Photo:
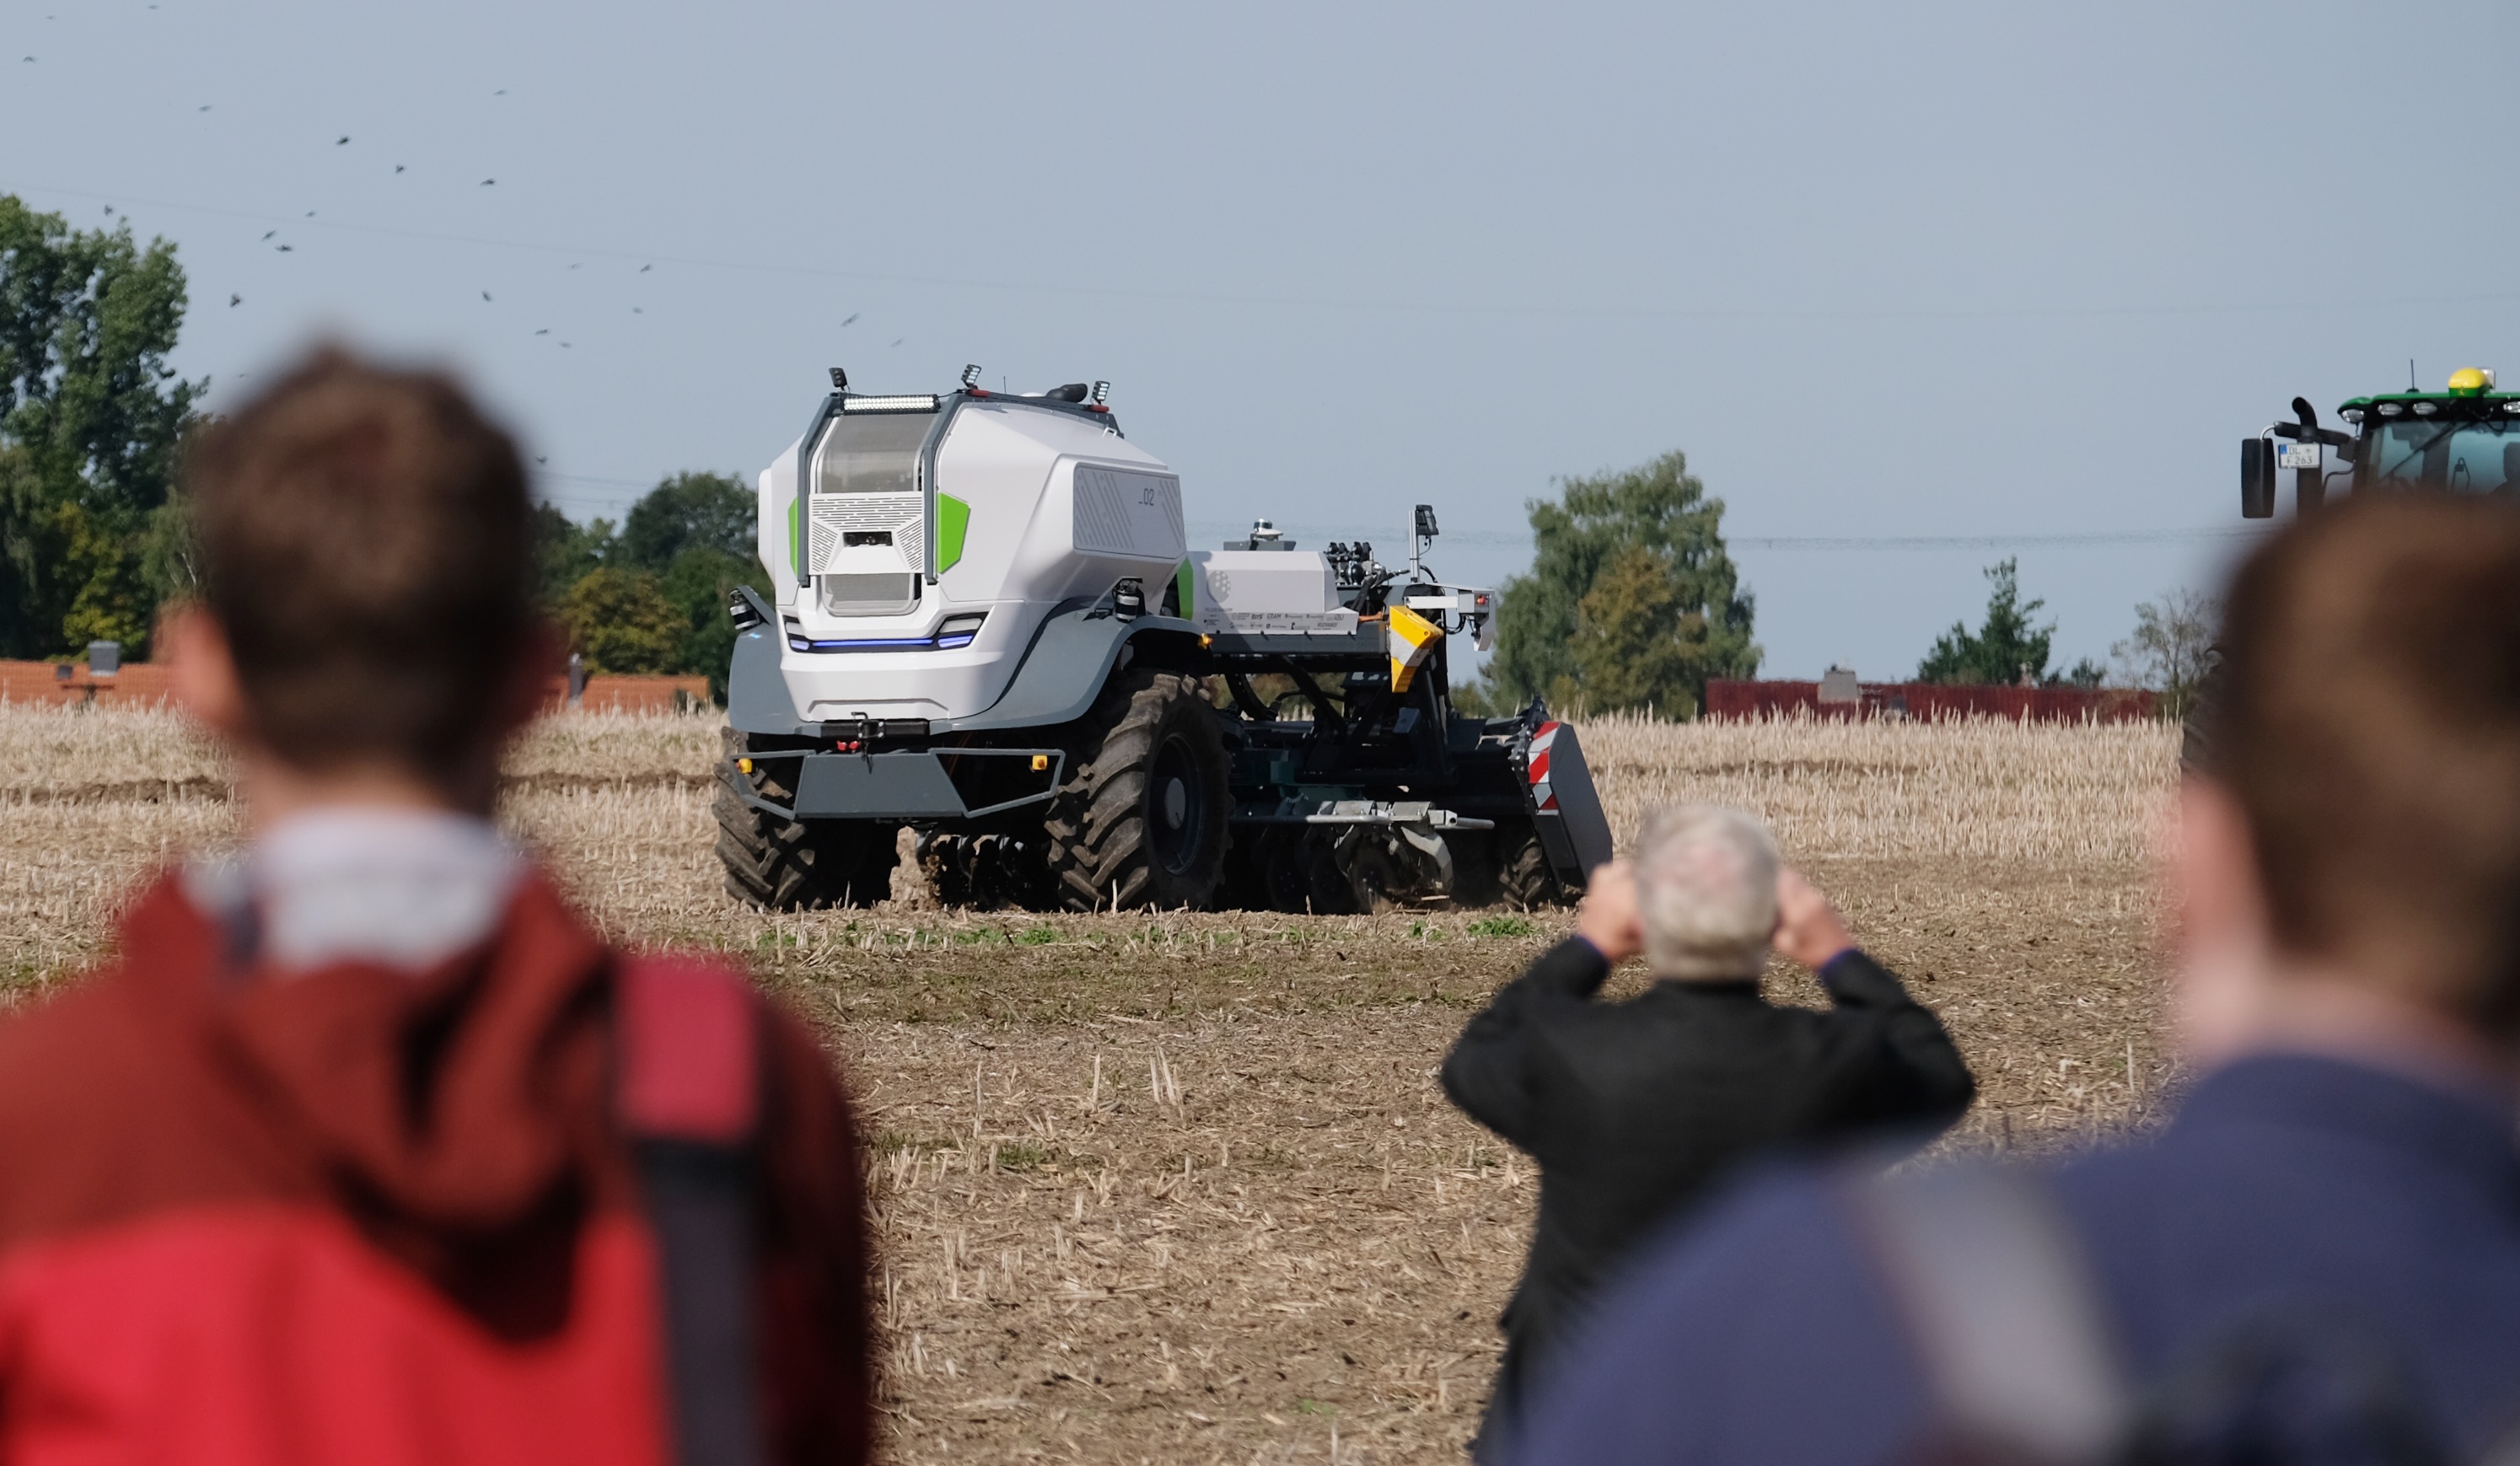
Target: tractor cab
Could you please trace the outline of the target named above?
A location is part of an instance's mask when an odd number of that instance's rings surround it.
[[[2273,423],[2242,444],[2242,511],[2245,518],[2272,516],[2278,469],[2293,472],[2298,511],[2316,510],[2332,486],[2348,492],[2428,490],[2464,494],[2520,496],[2520,393],[2498,392],[2491,370],[2464,368],[2452,374],[2442,392],[2411,391],[2358,397],[2343,403],[2336,414],[2351,431],[2324,427],[2306,399],[2294,399],[2295,422]]]

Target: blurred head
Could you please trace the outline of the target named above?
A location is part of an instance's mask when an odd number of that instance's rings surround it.
[[[434,787],[473,781],[529,710],[539,644],[526,480],[515,446],[446,376],[384,369],[324,347],[197,440],[187,464],[187,487],[202,575],[202,607],[177,635],[179,676],[203,717],[256,754],[307,775],[362,766],[399,771]]]
[[[2430,496],[2358,497],[2287,527],[2241,567],[2227,601],[2221,678],[2203,763],[2187,792],[2182,843],[2192,989],[2223,968],[2265,968],[2259,1002],[2284,1002],[2284,990],[2352,989],[2506,1045],[2520,1031],[2520,514],[2507,502]]]
[[[1758,821],[1740,811],[1712,805],[1687,805],[1648,814],[1633,855],[1647,962],[1658,976],[1685,979],[1734,979],[1757,976],[1763,967],[1778,918],[1777,890],[1779,860],[1772,839]]]

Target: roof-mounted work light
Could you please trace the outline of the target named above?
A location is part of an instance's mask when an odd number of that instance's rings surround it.
[[[835,391],[845,390],[847,386],[847,377],[844,369],[834,366],[828,369],[832,387]]]
[[[1101,406],[1106,403],[1110,385],[1107,380],[1098,380],[1093,383],[1091,391],[1091,400],[1094,405]]]
[[[968,391],[977,391],[982,369],[978,364],[968,364],[963,371],[961,378],[962,385]]]

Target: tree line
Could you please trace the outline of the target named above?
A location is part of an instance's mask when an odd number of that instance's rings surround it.
[[[735,587],[747,584],[769,596],[772,588],[755,552],[756,497],[738,477],[720,473],[685,472],[668,477],[630,507],[617,529],[608,518],[581,525],[546,503],[538,506],[536,523],[542,598],[591,673],[705,675],[721,702],[736,633],[726,605]]]
[[[1526,502],[1534,544],[1533,567],[1501,587],[1495,651],[1482,676],[1456,689],[1456,701],[1471,712],[1503,713],[1539,697],[1566,712],[1642,713],[1672,719],[1691,719],[1702,708],[1709,680],[1754,677],[1764,656],[1754,638],[1755,605],[1727,551],[1721,528],[1725,505],[1688,471],[1685,455],[1674,450],[1635,468],[1558,480],[1558,497]],[[2178,590],[2137,607],[2134,634],[2111,648],[2115,671],[2088,657],[2061,671],[2050,666],[2055,624],[2037,621],[2046,601],[2023,596],[2016,559],[2006,558],[1982,572],[1993,587],[1979,627],[1956,623],[1933,643],[1916,667],[1916,682],[2095,687],[2110,681],[2162,690],[2171,715],[2182,713],[2210,657],[2217,608],[2205,598]]]
[[[187,278],[169,242],[137,243],[126,221],[110,230],[82,230],[0,194],[0,659],[72,657],[93,641],[119,642],[132,659],[146,657],[158,607],[196,586],[176,472],[184,439],[204,420],[198,409],[209,380],[185,380],[169,364],[188,307]],[[720,697],[734,634],[723,606],[736,583],[768,587],[753,551],[754,496],[737,477],[685,472],[665,479],[630,508],[617,529],[606,519],[579,526],[546,503],[536,510],[543,601],[596,672],[706,674]]]
[[[187,280],[169,242],[137,243],[127,223],[86,232],[0,194],[0,658],[73,656],[91,641],[119,641],[130,657],[145,657],[158,605],[194,588],[176,475],[177,458],[209,381],[184,379],[168,363],[188,308]],[[1495,651],[1483,679],[1465,679],[1456,695],[1465,708],[1504,710],[1542,696],[1562,709],[1691,718],[1702,708],[1708,680],[1755,676],[1764,655],[1754,637],[1755,604],[1724,544],[1724,508],[1674,450],[1636,467],[1558,480],[1556,496],[1527,502],[1535,555],[1530,570],[1503,586]],[[704,674],[721,699],[735,633],[723,607],[736,584],[770,588],[754,550],[755,496],[732,475],[690,471],[665,478],[613,522],[577,523],[545,503],[536,512],[542,599],[593,672]],[[2044,601],[2023,599],[2013,560],[1987,569],[1994,589],[1981,626],[1955,625],[1930,647],[1916,671],[1919,681],[2095,685],[2105,674],[2088,659],[2059,674],[2048,667],[2054,626],[2036,624]],[[2123,677],[2183,700],[2211,643],[2212,604],[2177,592],[2139,608],[2135,635],[2114,648]]]

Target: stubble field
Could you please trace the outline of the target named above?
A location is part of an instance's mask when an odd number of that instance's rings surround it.
[[[720,893],[707,812],[714,717],[568,715],[540,724],[512,758],[504,818],[560,872],[606,933],[634,945],[698,944],[735,954],[825,1034],[861,1105],[881,1258],[872,1287],[884,1345],[887,1455],[900,1462],[986,1459],[1398,1462],[1454,1459],[1475,1424],[1535,1192],[1527,1165],[1448,1108],[1433,1072],[1460,1024],[1571,921],[1496,912],[1313,918],[1230,913],[1058,917],[937,911],[907,869],[874,911],[772,916],[739,908]],[[1649,803],[1703,798],[1752,809],[1843,910],[1860,938],[1944,1016],[1980,1076],[1980,1099],[1952,1144],[2048,1148],[2143,1119],[2174,1076],[2162,1041],[2152,853],[2157,818],[2176,777],[2176,734],[2154,726],[1593,724],[1584,744],[1623,839]],[[131,883],[157,863],[235,837],[224,770],[172,714],[0,711],[0,1003],[34,1001],[96,955]],[[1810,979],[1779,966],[1769,981],[1780,1000],[1822,1001]]]

